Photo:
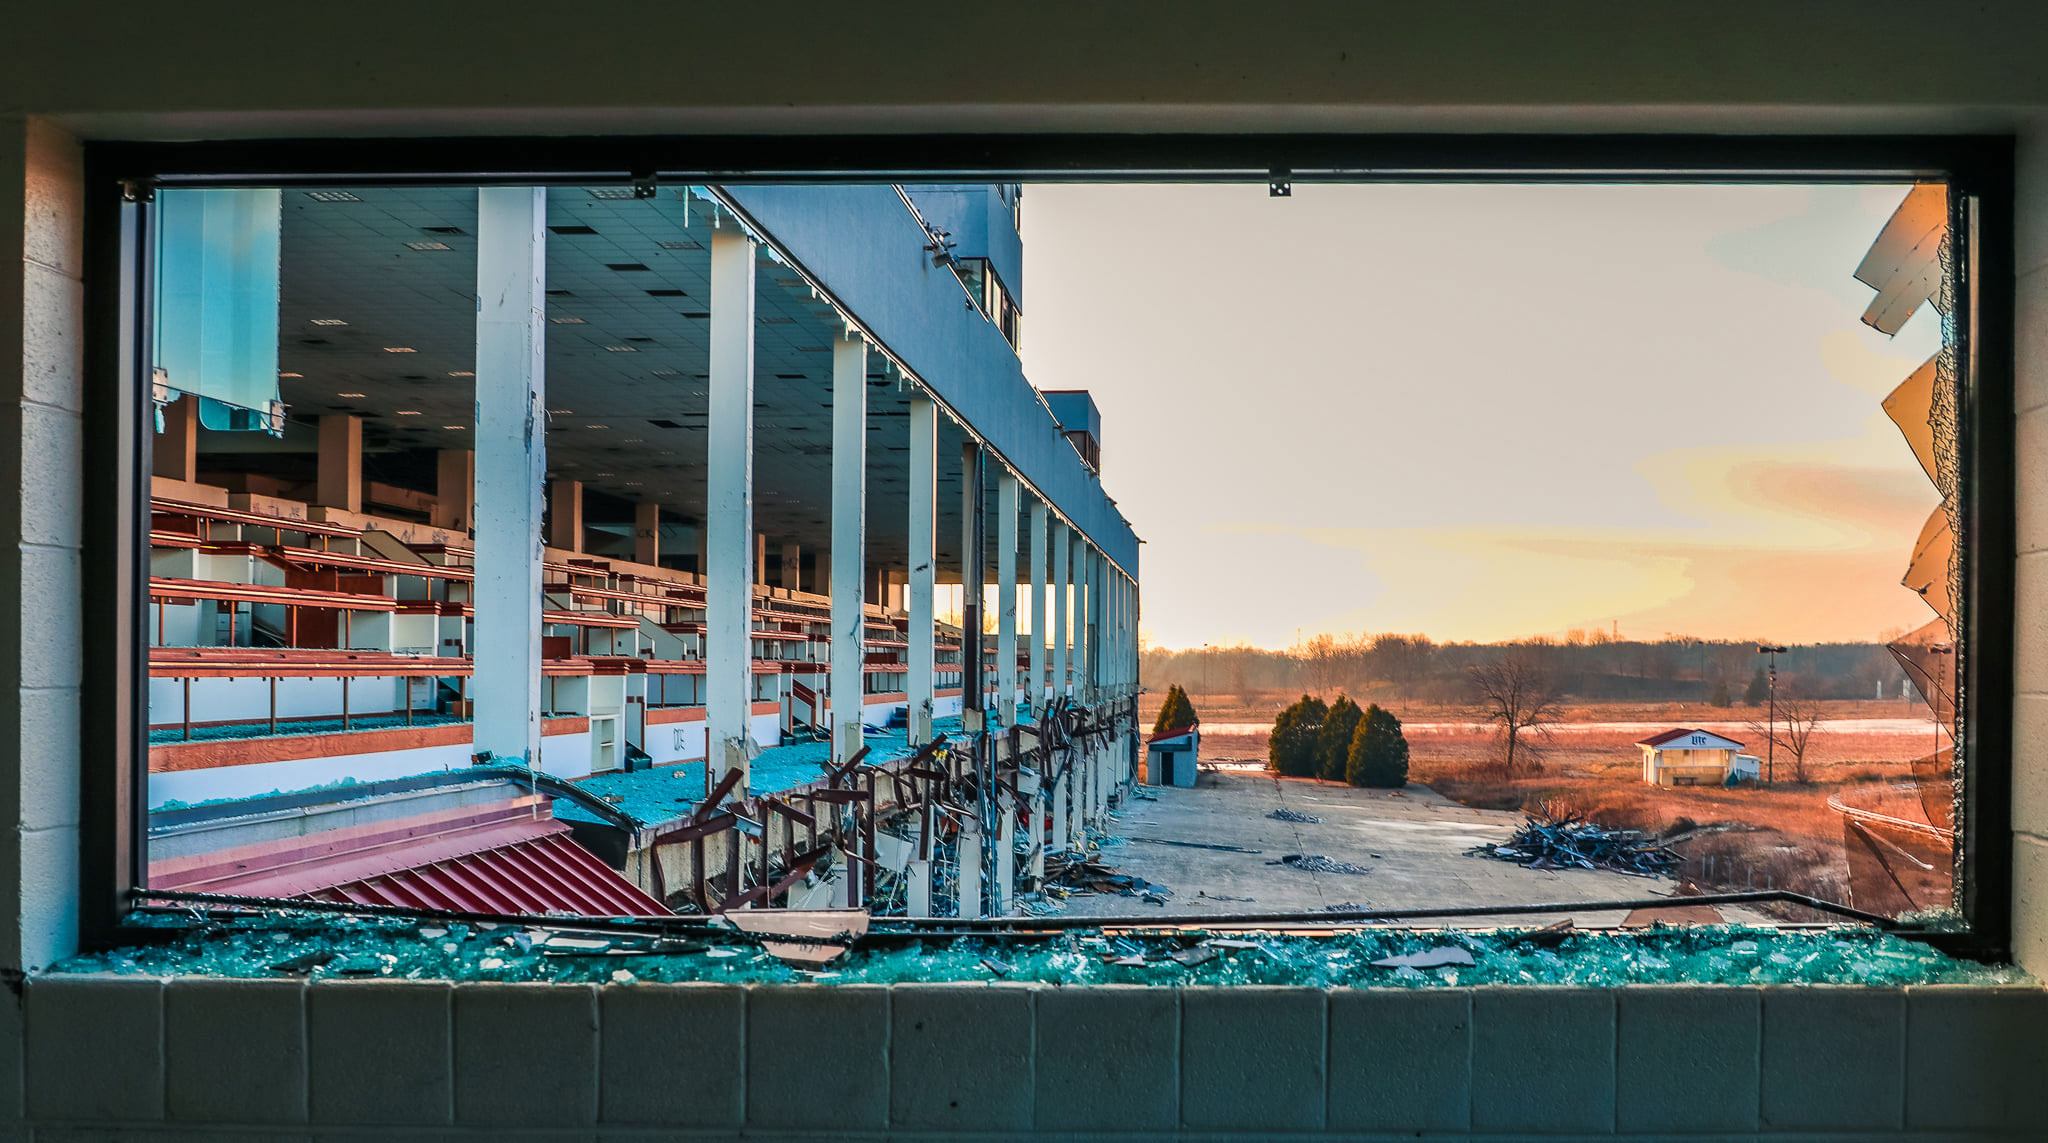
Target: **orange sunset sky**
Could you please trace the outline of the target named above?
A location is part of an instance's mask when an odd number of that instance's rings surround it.
[[[1104,483],[1143,539],[1144,633],[1153,644],[1288,644],[1315,632],[1421,631],[1441,640],[1494,640],[1618,624],[1623,637],[1697,636],[1788,641],[1869,640],[1932,616],[1898,581],[1918,530],[1938,500],[1879,400],[1940,345],[1939,317],[1927,306],[1893,339],[1857,321],[1872,293],[1850,276],[1906,187],[1297,186],[1292,198],[1269,199],[1263,186],[1030,186],[1025,193],[1025,367],[1041,388],[1090,388],[1104,413]]]

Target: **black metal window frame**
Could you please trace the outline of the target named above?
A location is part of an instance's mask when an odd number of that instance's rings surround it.
[[[634,185],[726,183],[967,182],[1266,183],[1279,195],[1296,183],[1850,183],[1904,180],[1945,181],[1951,188],[1951,233],[1961,237],[1957,305],[1963,552],[1959,679],[1964,775],[1959,822],[1961,931],[1916,934],[1958,955],[2010,960],[2012,869],[2011,809],[2015,542],[2013,142],[2010,136],[1362,135],[941,135],[493,137],[87,144],[86,153],[86,396],[80,930],[89,947],[111,941],[146,873],[147,681],[142,634],[147,628],[149,456],[147,367],[150,197],[157,186]]]

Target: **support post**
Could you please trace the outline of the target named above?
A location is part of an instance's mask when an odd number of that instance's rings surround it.
[[[642,502],[635,505],[634,539],[635,545],[635,562],[643,565],[660,566],[660,505],[654,502]]]
[[[786,543],[781,546],[779,585],[784,590],[793,592],[801,590],[801,546],[793,543]]]
[[[197,447],[200,425],[198,409],[200,398],[195,394],[186,394],[162,408],[163,430],[153,443],[151,456],[153,475],[185,482],[196,481]]]
[[[474,496],[476,453],[471,450],[440,450],[436,458],[436,499],[429,519],[433,527],[465,533],[471,528],[474,518]]]
[[[909,410],[908,499],[909,624],[908,629],[908,744],[914,747],[931,742],[936,670],[935,637],[935,554],[937,407],[926,395],[913,395]]]
[[[501,761],[539,768],[541,760],[541,683],[542,491],[545,468],[545,247],[546,191],[542,188],[487,187],[479,190],[475,380],[477,423],[473,673],[473,750]],[[321,485],[328,482],[324,418]]]
[[[1071,530],[1064,521],[1054,521],[1052,525],[1053,552],[1052,561],[1053,616],[1051,629],[1052,641],[1052,666],[1049,702],[1067,695],[1070,639],[1070,590],[1069,586]]]
[[[1036,716],[1042,716],[1046,692],[1047,628],[1046,604],[1048,567],[1047,508],[1043,501],[1034,497],[1029,508],[1030,584],[1030,635],[1028,671],[1024,689],[1024,700]]]
[[[833,409],[831,553],[831,608],[830,687],[833,732],[830,758],[841,765],[863,746],[863,723],[865,638],[863,586],[865,520],[866,380],[866,342],[855,336],[838,339],[833,348]]]
[[[994,675],[999,720],[1004,727],[1015,725],[1017,719],[1018,661],[1017,636],[1017,570],[1021,485],[1015,474],[1006,467],[998,473],[997,601],[999,610],[997,660]]]
[[[583,545],[583,498],[581,481],[557,479],[549,483],[548,537],[550,546],[572,552],[581,552]]]
[[[706,521],[709,569],[706,587],[706,705],[708,773],[720,775],[736,767],[743,774],[737,789],[748,790],[753,689],[751,632],[756,539],[753,524],[753,487],[755,243],[734,226],[714,231],[711,241],[707,506]]]
[[[983,598],[986,579],[985,510],[985,453],[979,443],[970,439],[962,448],[962,547],[961,551],[962,647],[961,680],[964,729],[971,734],[985,730],[986,680],[983,631]]]
[[[316,500],[320,505],[355,512],[361,511],[361,486],[362,428],[361,418],[350,414],[323,414],[318,425]],[[480,244],[479,276],[483,272]]]

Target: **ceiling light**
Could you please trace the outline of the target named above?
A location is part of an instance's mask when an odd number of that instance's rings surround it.
[[[340,202],[357,202],[362,201],[356,194],[343,190],[319,190],[305,192],[307,197],[316,201],[327,203]]]
[[[636,353],[640,351],[634,346],[608,346],[604,347],[607,352],[621,352]]]
[[[553,317],[549,319],[552,324],[586,324],[586,319],[578,317]]]
[[[684,290],[673,288],[660,288],[656,289],[646,289],[646,294],[655,297],[680,297],[687,296]]]
[[[643,438],[626,438],[621,441],[621,443],[643,443]]]
[[[679,371],[672,369],[657,369],[651,371],[651,375],[657,377],[671,377],[680,376]]]
[[[383,351],[388,353],[403,354],[408,354],[416,352],[415,348],[409,347],[383,347]]]
[[[397,416],[417,416],[421,415],[420,410],[395,410]]]
[[[582,427],[589,430],[604,430],[608,429],[608,425],[598,424],[587,424]]]
[[[632,200],[639,196],[633,187],[603,187],[601,188],[587,188],[587,192],[592,198],[602,200]]]
[[[448,251],[452,249],[448,244],[434,241],[405,242],[408,248],[417,251]]]
[[[594,235],[598,232],[586,225],[573,225],[553,225],[548,228],[551,232],[560,235]]]
[[[453,226],[428,226],[421,228],[423,232],[429,233],[460,236],[466,233],[461,227]]]
[[[468,426],[458,424],[451,424],[440,426],[444,430],[462,431]]]
[[[277,375],[281,378],[293,378],[291,379],[303,378],[302,374],[295,372],[281,372]]]
[[[611,472],[598,472],[592,475],[599,477],[609,477],[615,474]]]
[[[357,399],[361,399],[365,397],[365,393],[355,392],[342,392],[335,395],[340,398]]]
[[[549,409],[548,412],[551,415],[570,415],[574,412],[569,409]]]
[[[475,377],[474,371],[450,371],[447,375],[450,377]]]
[[[684,239],[683,241],[660,241],[656,243],[658,247],[665,250],[699,250],[703,248],[701,243]]]
[[[606,263],[607,268],[617,272],[650,272],[651,268],[644,263]]]
[[[324,318],[320,319],[311,319],[310,324],[321,326],[345,326],[349,324],[346,320],[333,318]]]

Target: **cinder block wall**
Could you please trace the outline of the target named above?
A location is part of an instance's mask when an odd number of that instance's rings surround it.
[[[2048,1115],[2048,1090],[2037,1081],[2048,1061],[2048,994],[2036,989],[1713,988],[1394,990],[1064,988],[1005,984],[864,986],[564,985],[255,981],[38,976],[0,1004],[0,1139],[671,1139],[675,1138],[981,1140],[1022,1138],[1261,1139],[1292,1135],[1346,1138],[1810,1139],[1818,1135],[1936,1140],[2035,1138]]]

